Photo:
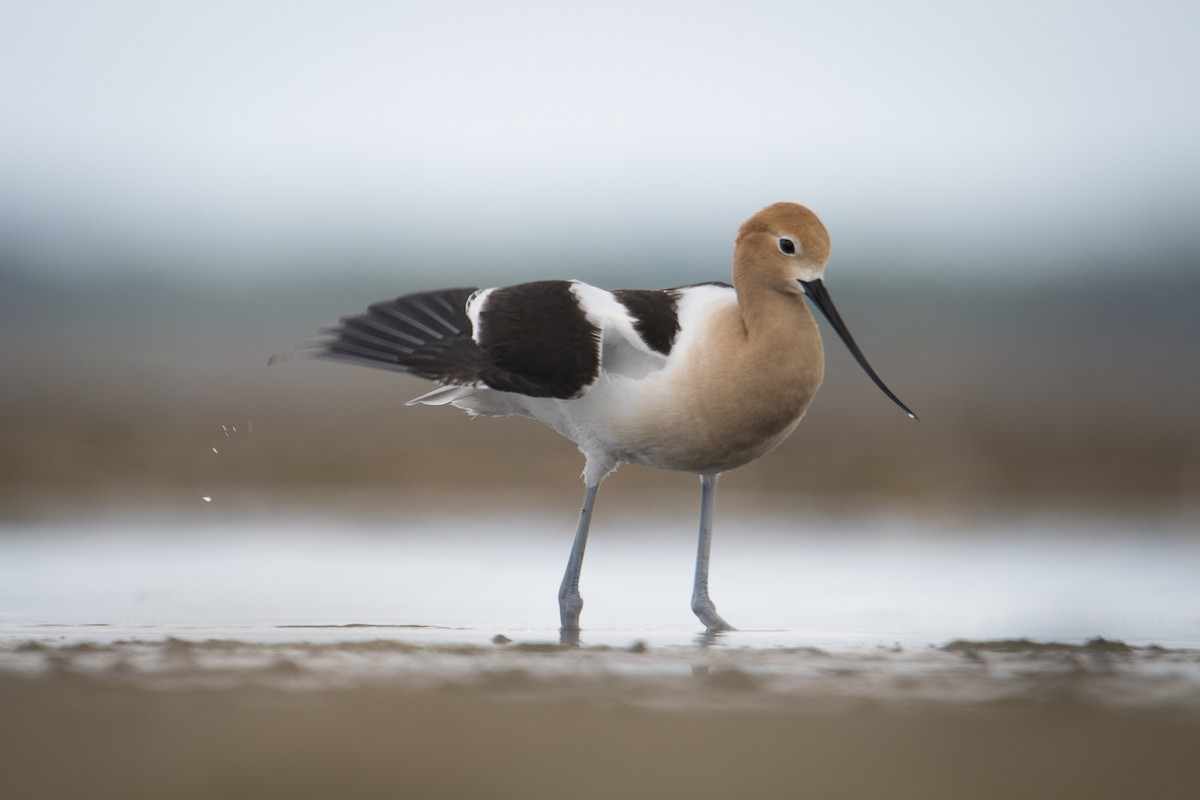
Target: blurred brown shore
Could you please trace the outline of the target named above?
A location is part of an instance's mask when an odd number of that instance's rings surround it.
[[[421,285],[382,282],[219,289],[156,280],[68,283],[11,275],[3,280],[4,390],[0,397],[0,518],[26,519],[120,508],[202,509],[208,496],[226,509],[259,513],[312,506],[389,514],[414,505],[480,510],[505,502],[570,514],[578,501],[581,458],[572,444],[527,419],[471,419],[452,409],[403,407],[429,384],[397,374],[297,359],[266,367],[268,356],[290,351],[325,322]],[[938,512],[1057,510],[1195,515],[1200,507],[1200,370],[1194,351],[1200,340],[1200,279],[1185,273],[1136,285],[1113,279],[1081,286],[1050,281],[1033,287],[834,283],[830,288],[860,343],[880,373],[923,419],[910,422],[873,388],[835,338],[827,334],[826,384],[796,433],[772,455],[724,477],[721,504],[832,512],[875,508]],[[606,502],[691,510],[695,499],[690,477],[625,466],[605,485]]]
[[[12,798],[78,797],[269,798],[388,797],[599,798],[695,797],[977,798],[1054,797],[1065,800],[1193,797],[1200,784],[1193,750],[1199,727],[1193,717],[1167,710],[1016,706],[974,711],[943,707],[891,708],[864,704],[834,713],[797,704],[778,710],[719,709],[665,710],[631,708],[601,691],[597,697],[585,690],[516,702],[479,687],[429,693],[359,688],[299,693],[267,688],[167,693],[66,681],[2,681],[0,695],[7,709],[0,736],[14,769],[5,780]]]
[[[0,647],[0,781],[7,797],[399,797],[592,798],[626,797],[1065,798],[1192,798],[1200,787],[1195,652],[1137,648],[1099,639],[1080,646],[1025,641],[955,642],[938,649],[832,653],[817,649],[665,648],[569,648],[542,643],[425,646],[390,640],[329,644],[173,640],[59,645],[34,642]]]

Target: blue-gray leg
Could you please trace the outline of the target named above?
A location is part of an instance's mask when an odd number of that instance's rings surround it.
[[[559,593],[561,627],[562,631],[579,631],[579,618],[583,605],[583,601],[579,591],[579,581],[598,484],[586,486],[583,504],[579,519],[576,533]]]
[[[709,631],[720,631],[735,630],[717,612],[708,592],[708,580],[713,512],[718,474],[701,475],[702,489],[700,526],[692,604],[692,610],[703,623]]]

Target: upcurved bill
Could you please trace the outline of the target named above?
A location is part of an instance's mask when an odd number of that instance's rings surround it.
[[[882,392],[910,416],[913,420],[918,420],[917,415],[902,402],[883,382],[874,371],[857,345],[837,310],[821,279],[816,279],[809,281],[799,281],[806,295],[827,319],[859,364]]]

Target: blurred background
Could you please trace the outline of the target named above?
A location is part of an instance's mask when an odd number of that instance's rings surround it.
[[[501,498],[571,519],[579,499],[582,460],[571,444],[528,420],[473,420],[445,408],[403,408],[428,384],[383,372],[303,360],[266,365],[342,315],[411,290],[574,277],[607,287],[660,287],[728,277],[734,232],[744,219],[775,200],[801,201],[822,217],[834,242],[826,285],[879,374],[923,419],[914,424],[881,396],[830,334],[826,383],[798,432],[772,455],[724,478],[722,503],[832,512],[878,508],[949,514],[1071,512],[1194,516],[1200,509],[1200,127],[1199,5],[1187,2],[839,3],[151,2],[4,2],[0,70],[0,520],[149,510],[213,516],[344,507],[388,516],[415,505],[485,511]],[[607,502],[693,510],[694,478],[626,467],[606,483]]]

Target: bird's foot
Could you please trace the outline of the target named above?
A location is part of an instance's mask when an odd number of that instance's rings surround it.
[[[693,595],[692,610],[704,625],[709,632],[719,632],[736,630],[733,626],[726,622],[718,613],[713,602],[706,594]]]

